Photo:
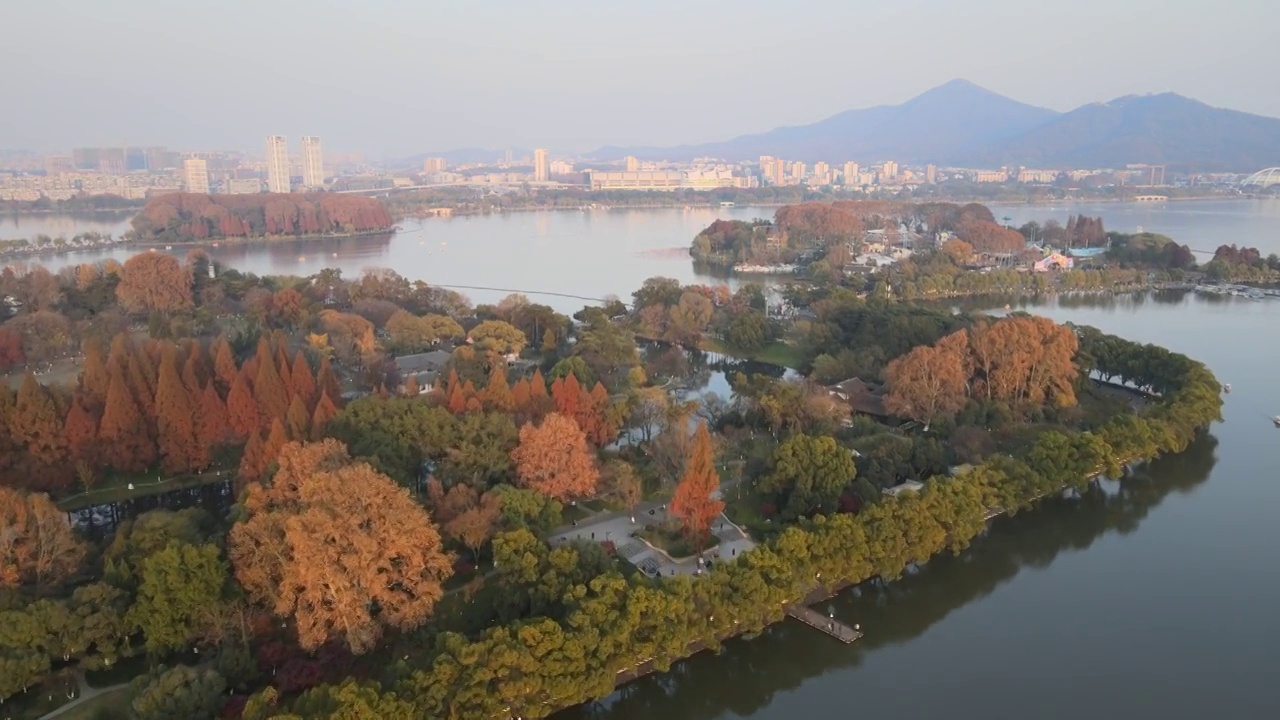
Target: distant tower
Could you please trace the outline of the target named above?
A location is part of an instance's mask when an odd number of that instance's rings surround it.
[[[628,172],[634,172],[638,171],[638,159],[634,156],[629,156],[625,158],[625,170]]]
[[[209,194],[209,179],[206,160],[198,158],[188,158],[183,161],[184,188],[187,193]]]
[[[851,186],[860,184],[859,167],[856,162],[849,161],[845,163],[843,172],[844,178],[844,185]]]
[[[303,136],[301,140],[302,144],[303,176],[303,185],[309,188],[321,188],[324,184],[324,176],[321,140],[318,136]]]
[[[291,187],[287,143],[285,136],[274,135],[276,136],[268,136],[266,141],[267,153],[268,191],[274,193],[290,193]]]
[[[548,150],[541,148],[534,150],[534,182],[547,182],[549,179],[549,169]]]
[[[933,164],[928,164],[926,167],[926,182],[929,184],[935,184],[937,180],[937,167]]]

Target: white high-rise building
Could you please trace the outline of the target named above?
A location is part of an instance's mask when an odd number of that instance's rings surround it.
[[[320,136],[303,136],[301,140],[302,144],[302,157],[303,185],[309,188],[322,188],[325,180]]]
[[[184,188],[186,193],[209,194],[209,178],[206,160],[199,158],[188,158],[183,160]]]
[[[855,186],[860,184],[860,175],[858,163],[850,161],[845,163],[843,173],[844,181],[844,185],[851,186]]]
[[[274,193],[289,193],[291,189],[290,171],[286,136],[268,136],[266,141],[267,155],[268,191]]]
[[[549,179],[549,155],[546,149],[539,148],[534,150],[534,182],[547,182]]]

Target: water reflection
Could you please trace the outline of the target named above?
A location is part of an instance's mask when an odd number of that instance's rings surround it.
[[[773,703],[777,695],[824,674],[856,668],[872,655],[920,637],[952,613],[987,596],[1027,568],[1046,568],[1062,553],[1083,550],[1109,534],[1126,535],[1135,531],[1146,517],[1170,494],[1189,492],[1206,481],[1215,463],[1216,438],[1208,434],[1197,439],[1185,453],[1151,462],[1125,481],[1096,487],[1077,498],[1048,501],[1034,511],[995,521],[989,533],[961,555],[937,557],[917,572],[880,590],[866,585],[846,592],[830,603],[838,618],[862,624],[868,635],[853,646],[845,646],[815,634],[814,630],[790,621],[773,626],[755,640],[730,640],[718,655],[703,654],[674,665],[669,673],[632,682],[604,701],[567,710],[556,716],[559,720],[636,720],[661,717],[670,720],[709,720],[730,715],[749,717]],[[813,702],[833,710],[839,705],[826,698]],[[1044,633],[1073,632],[1072,628],[1046,629]],[[1051,637],[1039,637],[1036,642],[1052,642]]]

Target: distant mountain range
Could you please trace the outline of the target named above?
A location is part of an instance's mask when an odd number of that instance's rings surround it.
[[[1173,93],[1125,96],[1106,103],[1092,103],[1064,113],[1021,103],[963,80],[953,80],[899,105],[850,110],[809,125],[782,128],[720,142],[672,147],[606,147],[588,155],[595,159],[615,159],[631,155],[644,159],[688,160],[699,156],[751,161],[763,154],[808,162],[841,163],[850,159],[864,164],[886,160],[968,167],[1024,166],[1050,168],[1114,168],[1132,164],[1159,164],[1180,170],[1244,172],[1280,165],[1280,119],[1213,107]]]

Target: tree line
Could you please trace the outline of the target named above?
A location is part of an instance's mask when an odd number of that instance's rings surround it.
[[[243,238],[346,234],[389,230],[394,224],[386,207],[378,199],[356,195],[325,193],[280,193],[233,195],[214,195],[187,193],[169,193],[150,198],[133,221],[134,232],[141,241],[178,242],[222,238]]]

